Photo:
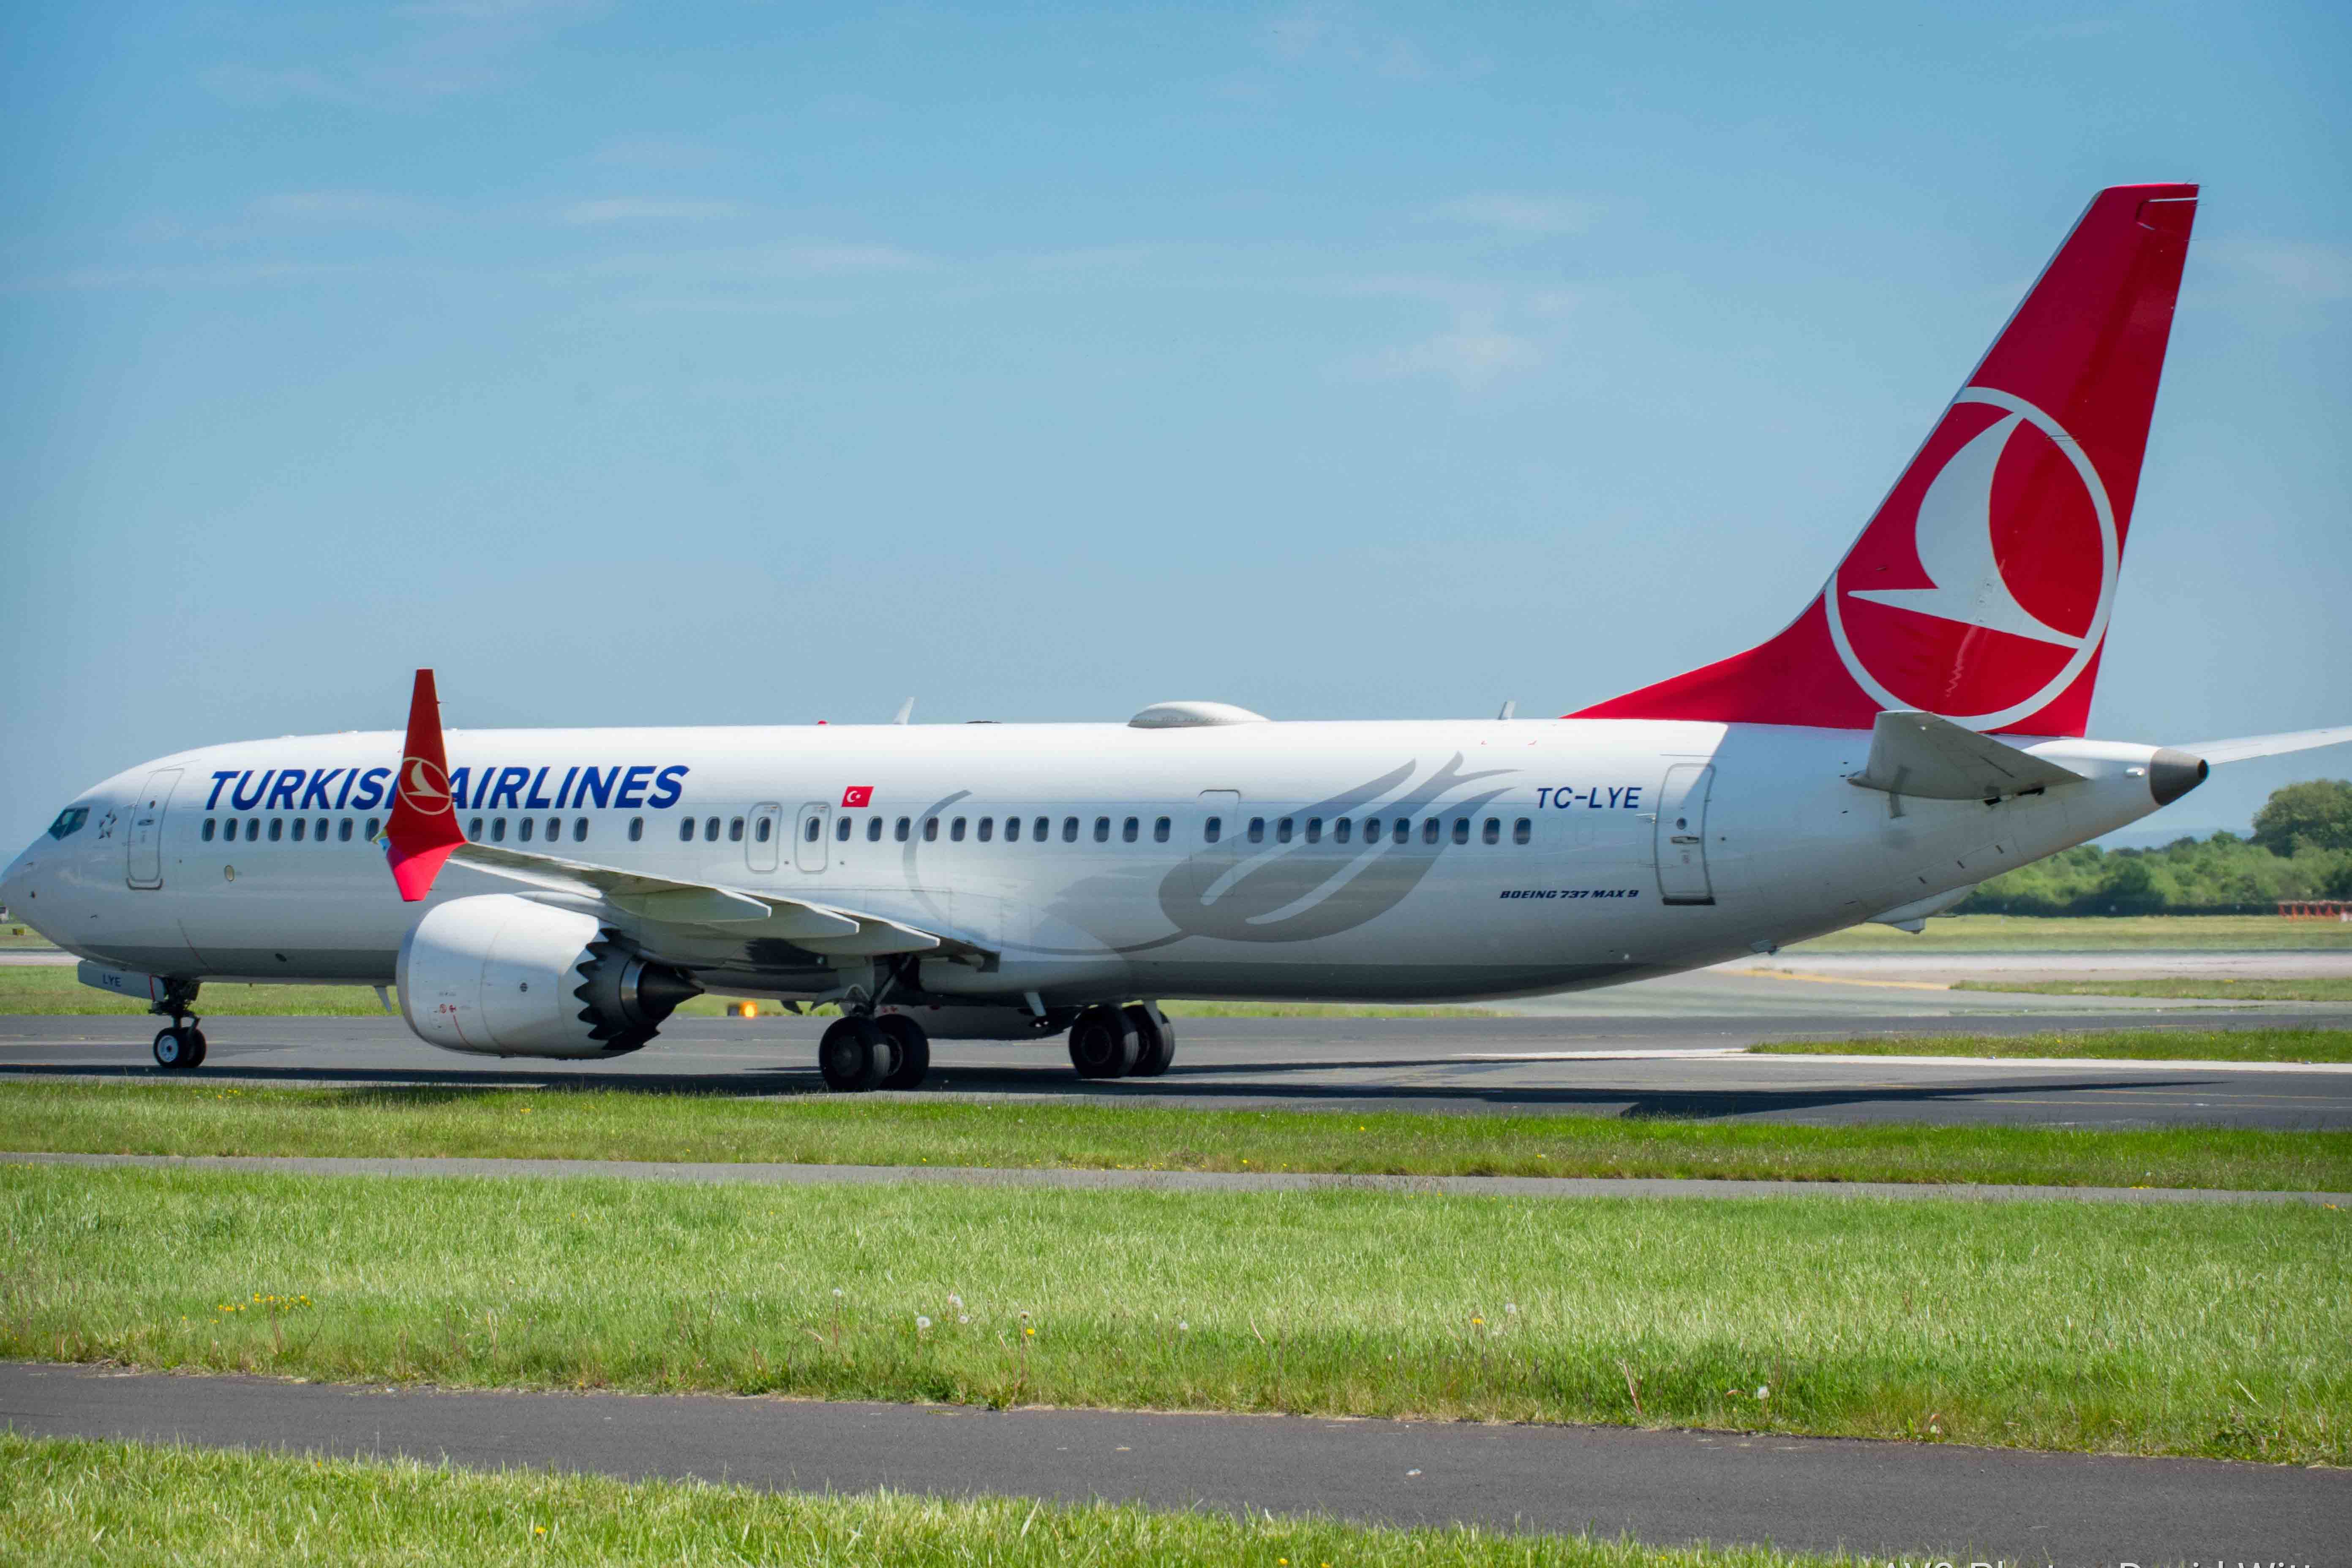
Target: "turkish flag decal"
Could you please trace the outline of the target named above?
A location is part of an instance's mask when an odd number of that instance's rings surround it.
[[[842,809],[856,809],[869,807],[874,787],[862,785],[846,787],[844,791],[840,804]]]

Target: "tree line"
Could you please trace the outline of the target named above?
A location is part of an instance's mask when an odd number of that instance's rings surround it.
[[[2204,840],[2185,836],[2161,848],[2103,850],[2094,845],[2081,845],[1988,881],[1954,912],[2038,915],[2271,913],[2281,899],[2352,898],[2352,781],[2319,779],[2293,784],[2275,791],[2254,818],[2251,837],[2222,831]]]

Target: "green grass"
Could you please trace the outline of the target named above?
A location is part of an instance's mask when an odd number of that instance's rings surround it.
[[[1816,1126],[1574,1116],[1200,1110],[1137,1105],[975,1103],[942,1098],[894,1101],[814,1096],[760,1100],[615,1091],[355,1090],[23,1082],[0,1083],[0,1150],[198,1155],[490,1157],[1457,1176],[1628,1176],[2352,1191],[2352,1133],[2189,1128],[2121,1130],[1909,1124]]]
[[[701,1186],[604,1179],[415,1179],[0,1166],[0,1355],[375,1382],[768,1393],[840,1398],[1641,1424],[2331,1463],[2352,1461],[2352,1213],[2315,1207],[1921,1203],[1819,1197],[1695,1204],[1622,1199],[1538,1201],[1334,1191],[1234,1195],[913,1186]]]
[[[2137,1030],[2071,1033],[2056,1031],[2009,1036],[1918,1035],[1768,1042],[1748,1047],[1750,1053],[1817,1054],[2335,1063],[2352,1062],[2352,1030],[2297,1029],[2251,1029],[2239,1030]]]
[[[55,950],[54,944],[37,931],[19,923],[9,921],[0,921],[0,950],[39,950],[43,949]]]
[[[0,1435],[0,1555],[17,1563],[87,1564],[168,1562],[197,1568],[251,1568],[254,1563],[418,1564],[887,1563],[916,1568],[1087,1564],[1101,1568],[1273,1568],[1279,1563],[1371,1568],[1799,1568],[1850,1562],[1757,1548],[1659,1548],[1593,1538],[1505,1534],[1472,1528],[1408,1530],[1351,1526],[1325,1519],[1044,1502],[1014,1498],[944,1499],[885,1491],[851,1496],[773,1493],[694,1481],[636,1481],[527,1469],[478,1472],[418,1464],[289,1457],[230,1450]]]
[[[2179,948],[2229,950],[2352,949],[2352,925],[2328,922],[2290,922],[2273,915],[2108,916],[2063,917],[1963,915],[1934,917],[1917,936],[1885,926],[1864,925],[1784,948],[1786,953],[1801,956],[1811,952],[1886,951],[1929,955],[1941,951],[2120,951]]]
[[[1300,1018],[1416,1019],[1466,1019],[1512,1016],[1494,1009],[1473,1007],[1339,1003],[1167,1000],[1160,1005],[1172,1019],[1279,1019]]]
[[[2317,977],[2271,978],[2239,978],[2209,977],[2144,979],[2078,980],[2035,982],[1959,981],[1951,989],[2075,996],[2107,996],[2281,1001],[2352,1001],[2352,977]]]

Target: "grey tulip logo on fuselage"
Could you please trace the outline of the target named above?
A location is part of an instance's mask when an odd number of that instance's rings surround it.
[[[1246,841],[1236,822],[1227,829],[1230,836],[1186,859],[1162,880],[1158,894],[1162,914],[1181,934],[1240,941],[1276,943],[1313,940],[1360,926],[1401,904],[1424,878],[1452,837],[1442,826],[1433,842],[1424,839],[1426,812],[1440,802],[1447,812],[1475,813],[1505,791],[1498,789],[1445,802],[1447,792],[1512,770],[1462,771],[1463,757],[1458,753],[1418,787],[1372,810],[1382,829],[1379,841],[1341,842],[1328,831],[1310,843],[1302,835],[1275,852]],[[1349,820],[1411,779],[1417,765],[1407,762],[1386,775],[1326,800],[1296,809],[1294,821]],[[1402,840],[1395,832],[1399,823],[1407,825]]]

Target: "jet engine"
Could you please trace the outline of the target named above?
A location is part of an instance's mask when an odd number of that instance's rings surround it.
[[[701,991],[687,974],[641,956],[593,916],[507,894],[456,899],[429,910],[401,945],[397,973],[402,1012],[412,1031],[430,1044],[467,1054],[594,1059],[624,1055],[646,1044],[676,1007]]]

